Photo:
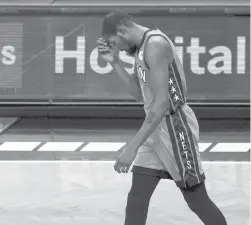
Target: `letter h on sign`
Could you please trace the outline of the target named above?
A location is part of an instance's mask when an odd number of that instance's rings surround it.
[[[64,71],[64,59],[69,58],[76,58],[77,62],[77,67],[76,72],[79,73],[84,73],[85,71],[85,36],[78,36],[77,39],[77,50],[64,50],[64,37],[60,36],[58,36],[57,38],[56,36],[55,51],[55,73],[63,73]]]

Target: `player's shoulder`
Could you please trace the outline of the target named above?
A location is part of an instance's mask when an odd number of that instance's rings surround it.
[[[172,64],[174,57],[174,55],[172,47],[168,39],[165,35],[161,33],[157,33],[156,35],[152,35],[148,38],[148,42],[146,43],[145,54],[145,59],[148,65],[150,65],[151,60],[156,61],[160,61],[164,59],[167,59],[168,63]]]
[[[165,35],[160,33],[160,34],[153,35],[149,37],[148,41],[146,44],[146,51],[151,55],[157,55],[155,54],[162,56],[172,56],[173,54],[172,48],[170,43],[169,42],[169,41]]]
[[[164,35],[160,34],[155,34],[151,36],[150,36],[148,40],[148,43],[151,44],[161,44],[159,45],[164,44],[169,44],[168,40],[167,39]]]
[[[155,34],[149,37],[148,42],[147,40],[147,45],[149,49],[163,50],[167,51],[165,50],[169,50],[173,49],[171,47],[171,43],[170,45],[169,41],[165,35],[160,33],[161,34]]]
[[[150,31],[149,34],[148,39],[148,43],[153,44],[165,45],[169,45],[169,40],[165,33],[158,29],[152,29],[151,33]]]

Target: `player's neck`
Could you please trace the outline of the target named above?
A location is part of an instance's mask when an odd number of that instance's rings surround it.
[[[142,25],[135,24],[134,31],[134,42],[137,47],[141,44],[143,38],[146,31],[150,29],[149,28],[141,26]]]

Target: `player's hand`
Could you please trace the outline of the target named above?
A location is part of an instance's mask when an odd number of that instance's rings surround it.
[[[136,157],[137,153],[137,149],[127,146],[122,152],[118,158],[115,164],[114,165],[114,169],[119,173],[128,173],[129,169]]]
[[[99,38],[97,42],[98,48],[98,52],[101,57],[106,61],[112,63],[116,62],[118,60],[119,56],[119,49],[114,45],[111,46],[107,44],[107,43],[103,38]]]

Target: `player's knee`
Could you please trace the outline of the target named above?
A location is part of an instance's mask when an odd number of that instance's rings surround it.
[[[190,209],[192,211],[197,214],[198,214],[199,210],[200,212],[200,208],[199,204],[198,204],[195,202],[187,202],[188,206]]]
[[[127,203],[127,207],[142,210],[148,208],[150,200],[150,199],[157,184],[159,180],[159,178],[151,177],[152,176],[147,176],[135,174],[134,173],[133,178],[132,186],[129,193],[128,194]]]
[[[148,197],[148,196],[144,194],[137,191],[132,190],[128,193],[128,197],[127,198],[129,202],[135,202],[133,203],[141,202],[147,199]]]
[[[149,203],[150,199],[150,196],[146,195],[145,193],[141,191],[141,192],[133,190],[132,188],[128,194],[127,201],[127,207],[135,207],[133,208],[137,207],[138,209],[138,207],[142,208],[143,207],[147,207]]]
[[[206,191],[204,183],[200,183],[200,184],[194,186],[187,189],[183,189],[182,192],[185,200],[188,206],[192,211],[196,213],[202,210],[202,208],[201,203],[210,201]]]
[[[150,199],[152,192],[152,191],[140,184],[139,183],[135,184],[133,183],[129,193],[128,194],[128,199],[130,200],[137,201],[139,198],[139,200],[146,199]]]
[[[184,198],[188,206],[193,212],[197,213],[200,209],[200,205],[197,199],[193,194],[189,193],[190,194],[184,194]]]

